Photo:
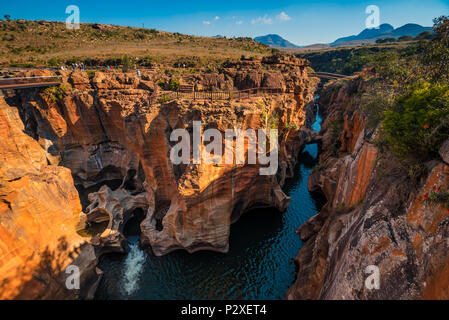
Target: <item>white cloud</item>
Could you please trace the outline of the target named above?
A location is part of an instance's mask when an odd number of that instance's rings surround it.
[[[209,25],[212,23],[209,21],[203,21],[203,24],[205,25]]]
[[[243,21],[237,21],[236,24],[238,25],[242,25],[243,23]]]
[[[221,18],[219,16],[215,16],[214,20],[219,20]]]
[[[276,20],[277,19],[282,22],[290,21],[291,19],[292,18],[285,13],[286,12],[281,12],[280,14],[276,16]]]
[[[252,19],[251,22],[253,24],[261,23],[266,24],[272,24],[273,22],[273,20],[266,15],[263,17],[259,17],[255,19]]]

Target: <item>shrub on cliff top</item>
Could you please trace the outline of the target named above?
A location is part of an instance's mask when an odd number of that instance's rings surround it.
[[[438,157],[437,153],[440,146],[449,135],[449,18],[441,17],[435,20],[434,31],[435,33],[431,41],[419,43],[401,52],[391,52],[379,55],[372,66],[376,76],[369,83],[362,99],[364,115],[368,117],[368,125],[373,128],[377,126],[377,122],[381,122],[384,135],[380,135],[381,144],[389,149],[397,156],[412,166],[427,160]]]
[[[64,96],[71,87],[70,86],[70,85],[63,84],[59,86],[49,87],[44,90],[44,92],[50,99],[52,101],[56,103],[62,101]]]
[[[427,71],[434,81],[438,82],[445,81],[449,81],[449,17],[442,16],[434,20],[434,31],[433,40],[428,43],[423,59],[424,65],[427,65]]]
[[[427,82],[418,82],[410,87],[407,93],[397,99],[397,102],[393,108],[385,111],[382,123],[382,128],[385,134],[385,138],[392,152],[399,157],[403,158],[412,156],[414,159],[425,160],[430,159],[436,155],[440,146],[449,136],[449,85],[434,84]]]
[[[123,65],[123,72],[128,72],[129,69],[131,65],[131,62],[128,56],[125,55],[121,60]]]
[[[159,87],[163,90],[165,90],[165,88],[166,86],[164,81],[163,80],[159,80],[157,83]]]
[[[178,90],[178,89],[180,85],[180,80],[175,78],[174,78],[170,80],[169,88],[171,91],[175,91]]]

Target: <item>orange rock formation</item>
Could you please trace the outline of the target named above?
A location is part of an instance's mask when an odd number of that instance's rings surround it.
[[[448,231],[449,216],[447,207],[442,204],[425,203],[420,201],[433,190],[449,190],[448,141],[440,150],[441,159],[426,164],[427,172],[421,182],[412,181],[408,174],[389,153],[380,154],[373,144],[378,131],[365,126],[366,122],[360,111],[360,96],[353,92],[363,92],[364,82],[360,77],[344,83],[336,82],[325,87],[320,98],[320,105],[325,117],[322,128],[323,140],[323,151],[320,156],[320,165],[309,177],[309,190],[323,192],[328,201],[320,213],[301,226],[297,232],[305,243],[295,260],[299,268],[298,277],[287,295],[288,299],[423,299],[448,298],[447,274],[449,258]],[[372,290],[365,288],[365,268],[371,265],[378,266],[380,273],[380,289]]]
[[[133,74],[97,72],[91,80],[82,72],[60,71],[65,85],[60,88],[25,90],[8,95],[9,105],[2,101],[0,133],[2,137],[1,200],[1,275],[6,282],[10,282],[10,289],[0,292],[3,297],[32,297],[33,292],[23,295],[23,284],[30,278],[11,280],[19,265],[25,265],[33,273],[36,263],[24,263],[33,253],[37,254],[48,247],[51,252],[60,253],[57,248],[58,240],[64,238],[69,251],[87,241],[78,260],[91,273],[95,267],[92,246],[96,248],[95,255],[108,251],[126,251],[123,231],[127,222],[137,211],[144,212],[146,217],[141,226],[141,241],[158,256],[177,249],[192,251],[206,249],[227,252],[230,224],[234,222],[248,209],[258,206],[269,206],[284,210],[289,200],[280,187],[288,176],[292,176],[298,152],[311,137],[308,131],[301,132],[294,128],[301,128],[306,118],[306,106],[312,100],[317,81],[307,77],[306,62],[292,57],[273,56],[260,61],[243,61],[225,66],[218,74],[184,76],[180,82],[194,86],[196,90],[241,89],[268,86],[276,89],[280,93],[242,100],[220,101],[196,101],[179,99],[168,103],[149,103],[151,96],[162,90],[157,83],[170,81],[169,77],[156,71],[142,72],[142,79]],[[174,165],[169,158],[171,147],[170,134],[174,129],[183,128],[191,131],[193,121],[201,121],[205,127],[217,129],[223,133],[227,129],[265,128],[268,124],[279,127],[279,170],[276,176],[259,176],[259,165],[222,165],[206,164]],[[102,222],[107,224],[106,229],[83,239],[75,232]]]

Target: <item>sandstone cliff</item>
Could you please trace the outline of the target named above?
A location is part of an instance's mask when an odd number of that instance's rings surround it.
[[[216,74],[185,75],[180,80],[182,84],[194,86],[196,90],[238,90],[261,87],[274,88],[276,93],[241,99],[214,101],[179,98],[169,102],[150,100],[169,85],[174,76],[144,70],[140,79],[133,73],[97,73],[92,78],[83,72],[60,71],[64,84],[56,88],[23,90],[7,94],[8,104],[2,104],[6,128],[2,128],[4,150],[12,150],[3,161],[9,166],[2,166],[2,204],[1,227],[6,230],[2,235],[2,267],[12,271],[33,253],[48,246],[56,254],[60,253],[55,247],[57,240],[64,237],[68,247],[80,247],[85,240],[82,260],[86,275],[95,268],[94,258],[108,251],[127,251],[124,231],[127,223],[132,218],[142,214],[141,243],[158,256],[177,249],[227,251],[230,227],[247,209],[266,205],[284,211],[290,199],[280,189],[286,177],[292,176],[298,153],[311,138],[310,132],[297,130],[306,122],[306,105],[312,101],[317,82],[307,76],[306,62],[292,57],[273,56],[259,61],[243,61],[225,66]],[[170,132],[182,128],[192,132],[193,121],[202,121],[203,129],[216,127],[222,134],[227,129],[257,129],[275,125],[279,130],[279,167],[275,176],[260,176],[260,165],[174,164],[169,159],[171,147]],[[33,293],[22,296],[23,281],[19,279],[15,291],[2,291],[4,297],[32,297]],[[97,281],[95,276],[88,279],[90,283]],[[25,265],[34,271],[34,264]],[[13,129],[15,140],[9,138]],[[248,150],[245,143],[245,159]],[[11,282],[9,274],[5,279]]]
[[[441,159],[424,164],[427,170],[418,181],[413,180],[392,155],[380,152],[374,143],[378,130],[369,127],[361,111],[361,101],[359,92],[363,92],[365,83],[359,78],[344,82],[335,82],[324,88],[320,100],[320,105],[325,119],[322,126],[323,144],[318,166],[309,177],[309,190],[324,193],[328,202],[318,214],[297,230],[305,243],[295,259],[299,269],[296,281],[287,294],[289,299],[449,299],[448,273],[449,253],[448,231],[449,211],[444,205],[422,202],[432,190],[447,190],[449,186],[448,141],[440,150]],[[380,289],[369,289],[364,285],[368,275],[364,270],[371,265],[378,266],[380,273]]]
[[[76,232],[75,227],[81,207],[77,191],[74,186],[70,170],[61,166],[53,165],[42,146],[45,142],[35,140],[23,132],[24,127],[16,107],[11,107],[0,97],[0,262],[0,299],[21,298],[75,298],[79,292],[69,293],[62,284],[60,274],[73,259],[78,259],[81,249],[85,250],[83,263],[87,263],[84,270],[92,270],[96,265],[89,265],[88,259],[89,247]]]

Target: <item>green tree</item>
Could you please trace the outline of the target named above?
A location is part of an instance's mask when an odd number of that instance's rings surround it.
[[[398,41],[411,41],[415,39],[411,36],[405,35],[400,37],[399,37]]]
[[[129,68],[131,65],[131,64],[130,60],[128,56],[125,56],[122,58],[123,72],[128,72]]]
[[[424,31],[417,35],[415,39],[418,40],[428,40],[432,38],[432,32],[430,31]]]
[[[170,80],[170,82],[169,87],[171,91],[175,91],[178,90],[179,86],[180,86],[180,82],[179,79],[174,78]]]
[[[449,136],[449,86],[422,81],[415,84],[410,87],[407,93],[398,98],[394,107],[384,112],[384,118],[382,122],[382,128],[385,134],[386,141],[391,151],[401,158],[411,157],[420,160],[426,160],[430,159],[436,155],[440,146]]]
[[[51,58],[51,60],[50,58],[48,62],[49,64],[49,65],[54,67],[58,65],[58,60],[55,58]]]
[[[423,59],[423,63],[427,66],[427,70],[431,77],[436,81],[449,81],[449,18],[445,16],[442,16],[434,20],[434,32],[435,32],[433,40],[427,45],[425,54]]]

